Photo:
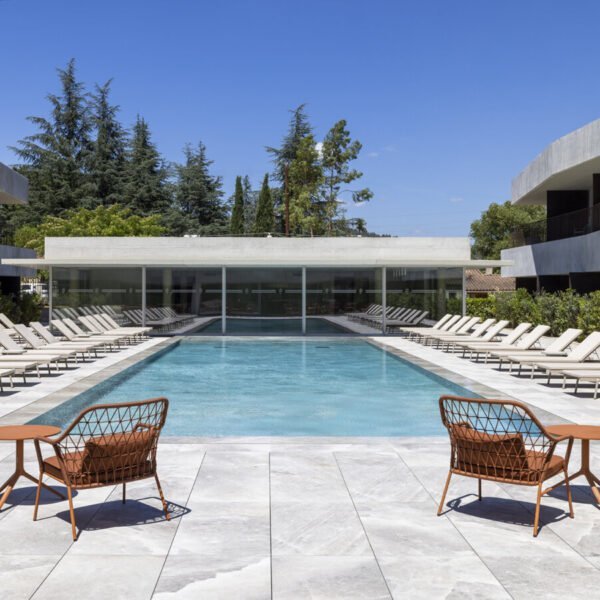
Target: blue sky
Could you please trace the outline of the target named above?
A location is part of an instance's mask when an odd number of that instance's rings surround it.
[[[183,144],[203,140],[229,194],[236,174],[248,174],[256,187],[271,164],[263,146],[278,144],[287,126],[289,109],[305,102],[319,139],[337,119],[347,118],[352,134],[364,144],[357,166],[366,174],[362,181],[375,192],[370,204],[349,208],[349,215],[365,217],[371,230],[396,235],[467,235],[470,223],[490,202],[508,200],[511,179],[552,140],[600,116],[597,37],[600,6],[597,2],[522,1],[390,1],[324,0],[284,1],[105,0],[94,3],[70,0],[0,0],[2,83],[0,87],[0,161],[11,164],[16,161],[8,146],[33,131],[25,116],[48,114],[47,93],[58,89],[55,68],[76,57],[80,78],[90,84],[114,78],[113,100],[121,106],[121,120],[130,125],[138,112],[149,121],[155,140],[166,159],[179,161]]]

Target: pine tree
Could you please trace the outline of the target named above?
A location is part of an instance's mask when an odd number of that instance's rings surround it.
[[[324,139],[321,151],[321,161],[324,174],[323,193],[327,233],[332,234],[334,230],[334,223],[341,213],[341,202],[339,198],[342,184],[346,185],[362,177],[362,172],[350,168],[349,163],[357,158],[362,146],[358,140],[352,141],[345,120],[339,120],[330,130]],[[371,199],[374,194],[367,188],[359,190],[351,190],[352,200],[356,202],[363,202]]]
[[[223,202],[222,182],[220,177],[212,176],[209,169],[212,162],[206,158],[206,147],[200,142],[195,150],[188,144],[184,149],[185,163],[176,166],[177,178],[175,198],[177,207],[183,214],[189,218],[190,224],[195,231],[197,227],[224,224],[226,217],[226,208]]]
[[[236,179],[233,208],[231,217],[230,230],[231,234],[238,235],[244,233],[244,199],[243,192],[242,179],[239,175]]]
[[[269,186],[268,174],[265,174],[261,190],[259,195],[256,213],[256,220],[254,226],[254,233],[259,234],[263,234],[272,232],[274,227],[274,218],[273,203]]]
[[[48,99],[52,106],[50,118],[31,116],[27,119],[38,128],[38,132],[19,141],[17,147],[12,149],[25,162],[17,169],[29,179],[30,189],[29,195],[30,199],[29,206],[24,212],[32,223],[40,222],[45,215],[58,215],[65,210],[77,207],[86,190],[91,145],[90,134],[92,127],[84,85],[76,77],[75,60],[71,58],[65,69],[58,69],[61,88],[61,94],[49,94]]]
[[[289,111],[292,115],[289,125],[288,131],[283,140],[280,148],[267,147],[267,152],[272,155],[275,166],[275,170],[273,176],[277,181],[284,183],[287,170],[290,164],[296,157],[301,140],[312,133],[312,127],[309,122],[305,110],[306,104],[301,104],[295,109]]]
[[[92,204],[109,205],[123,201],[125,169],[125,131],[116,118],[119,107],[110,103],[109,99],[111,79],[101,86],[96,85],[96,92],[92,97],[92,103],[93,119],[96,130],[96,139],[93,143],[90,164],[90,177],[93,188],[93,194]]]
[[[138,116],[130,139],[125,170],[124,204],[132,210],[135,214],[146,215],[161,213],[168,209],[170,204],[169,190],[167,184],[168,173],[163,160],[151,139],[150,128],[144,119]]]

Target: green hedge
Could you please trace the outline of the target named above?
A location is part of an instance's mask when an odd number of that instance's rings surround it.
[[[40,317],[43,304],[43,299],[37,294],[23,293],[16,297],[0,294],[0,313],[4,313],[11,320],[16,323],[24,323],[28,324],[32,321],[38,321]]]
[[[559,335],[568,328],[581,328],[587,336],[589,332],[600,330],[600,291],[581,295],[570,289],[555,293],[544,292],[533,295],[529,293],[524,289],[519,289],[515,292],[501,293],[484,298],[467,298],[467,313],[472,316],[478,316],[483,320],[488,318],[507,319],[513,327],[521,322],[529,322],[534,325],[546,324],[551,327],[549,334],[555,336]]]

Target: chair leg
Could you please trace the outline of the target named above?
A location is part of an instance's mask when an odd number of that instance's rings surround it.
[[[70,485],[67,486],[67,491],[69,506],[71,524],[73,541],[76,541],[77,539],[76,521],[74,512],[72,496],[72,491]]]
[[[165,513],[166,520],[170,520],[170,516],[168,511],[168,507],[164,497],[163,493],[157,473],[155,473],[155,479],[159,493],[162,505],[163,505],[163,509]]]
[[[568,477],[568,473],[566,467],[564,470],[566,493],[567,491],[567,497],[569,506],[569,510],[570,518],[574,518],[574,512],[572,500],[572,493],[570,483]]]
[[[40,497],[41,493],[42,481],[43,473],[44,472],[40,471],[37,488],[36,493],[35,503],[33,517],[33,521],[36,521],[37,519],[38,510]]]
[[[122,487],[122,503],[125,504],[126,500],[126,484],[127,483],[123,482]]]
[[[481,501],[482,499],[482,480],[480,479],[478,479],[478,500]]]
[[[443,511],[445,499],[449,486],[452,474],[452,473],[453,472],[449,471],[446,481],[438,509],[437,516],[441,515],[442,511]]]
[[[534,522],[534,526],[533,537],[537,537],[539,530],[539,520],[541,503],[542,491],[542,482],[540,482],[538,486],[536,506],[535,511]]]

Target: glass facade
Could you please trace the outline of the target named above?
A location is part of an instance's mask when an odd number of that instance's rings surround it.
[[[63,268],[53,267],[52,272],[52,304],[53,308],[67,307],[72,308],[110,305],[118,313],[128,310],[140,309],[142,305],[142,270],[138,268]]]
[[[384,289],[386,306],[427,310],[429,319],[437,319],[447,312],[462,313],[463,289],[463,268],[340,268],[336,267],[244,268],[75,268],[53,267],[52,272],[52,308],[111,306],[117,314],[129,310],[165,308],[176,313],[201,317],[214,317],[213,330],[223,331],[222,314],[226,314],[225,327],[227,333],[301,333],[322,332],[320,325],[330,316],[332,322],[343,325],[343,316],[349,313],[365,312],[372,304],[384,304]],[[223,293],[223,275],[225,271],[225,293]]]
[[[386,272],[386,298],[387,306],[392,306],[424,310],[428,312],[427,318],[437,320],[448,312],[456,314],[462,313],[463,275],[463,268],[431,269],[393,268],[387,267]]]
[[[222,269],[198,269],[190,268],[186,269],[168,268],[146,268],[146,308],[166,308],[173,309],[176,313],[203,316],[220,316],[222,305]]]
[[[259,319],[270,318],[269,332],[276,332],[273,319],[294,319],[295,327],[291,326],[292,331],[302,332],[302,268],[227,268],[226,273],[226,301],[227,331],[235,332],[236,319],[245,319],[252,318],[260,325]],[[285,324],[285,331],[290,332],[289,322]],[[257,332],[262,328],[257,327]]]

